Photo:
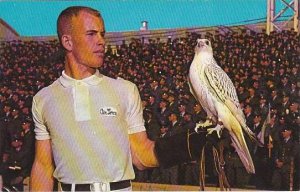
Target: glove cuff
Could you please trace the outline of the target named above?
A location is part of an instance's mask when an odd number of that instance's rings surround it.
[[[202,148],[205,146],[206,142],[206,132],[202,132],[198,133],[195,132],[189,133],[189,131],[185,131],[187,132],[180,133],[172,136],[171,137],[161,138],[158,139],[155,144],[155,153],[161,167],[171,167],[178,164],[186,162],[189,162],[193,160],[197,160],[199,159]]]

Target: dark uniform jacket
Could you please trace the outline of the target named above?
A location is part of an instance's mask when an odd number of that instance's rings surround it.
[[[172,126],[172,121],[170,124],[168,128],[168,132],[167,133],[171,136],[172,136],[176,134],[180,133],[184,131],[181,126],[181,125],[178,121],[173,125]]]
[[[291,159],[298,153],[295,151],[297,148],[298,147],[294,147],[297,145],[295,141],[290,138],[286,143],[283,139],[281,140],[276,145],[275,143],[274,150],[274,157],[275,161],[277,159],[283,162],[284,165],[290,165],[291,161]]]
[[[145,122],[145,126],[147,135],[150,140],[154,141],[159,137],[160,133],[160,125],[156,119],[157,118],[153,117],[152,118],[146,121]]]
[[[196,112],[192,115],[192,120],[196,123],[200,122],[200,121],[204,122],[206,119],[207,115],[205,111],[204,110],[200,110],[202,111]]]

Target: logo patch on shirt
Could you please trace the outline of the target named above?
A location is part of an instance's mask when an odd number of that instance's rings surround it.
[[[116,116],[117,114],[117,110],[115,108],[111,107],[104,107],[100,109],[100,115],[109,116]]]

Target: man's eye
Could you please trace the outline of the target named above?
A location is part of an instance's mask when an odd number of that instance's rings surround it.
[[[101,32],[100,34],[103,38],[105,36],[105,32]]]
[[[94,33],[87,33],[88,36],[92,36],[96,34]]]

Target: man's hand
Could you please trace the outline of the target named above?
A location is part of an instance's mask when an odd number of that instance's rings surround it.
[[[273,145],[274,144],[271,143],[267,144],[267,148],[270,149],[274,148],[273,147]]]
[[[154,142],[148,139],[145,131],[141,132],[135,133],[129,135],[129,137],[131,149],[133,164],[140,170],[151,167],[156,167],[158,166],[158,162],[155,155],[154,150]]]

